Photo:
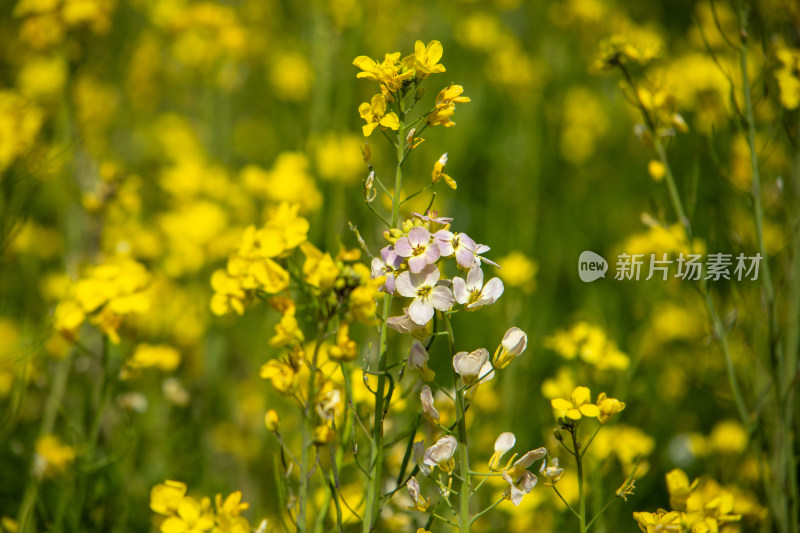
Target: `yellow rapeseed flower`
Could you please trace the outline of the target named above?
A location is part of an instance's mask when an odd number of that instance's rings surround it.
[[[375,94],[369,103],[365,102],[360,105],[358,109],[360,116],[367,122],[362,128],[364,136],[370,136],[376,127],[387,128],[394,130],[399,129],[399,119],[395,112],[386,113],[387,109],[386,100],[382,94]]]
[[[71,446],[65,445],[55,436],[50,434],[46,434],[37,439],[35,446],[35,461],[34,470],[37,477],[54,477],[66,471],[70,464],[75,460],[76,454],[75,449]]]
[[[551,406],[558,412],[558,416],[565,416],[573,420],[580,420],[582,416],[591,417],[598,417],[601,413],[599,407],[591,402],[591,396],[590,389],[583,386],[579,386],[574,389],[569,400],[558,398],[551,400]]]

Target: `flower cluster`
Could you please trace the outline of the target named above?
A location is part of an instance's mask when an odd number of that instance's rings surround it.
[[[187,484],[177,481],[168,480],[152,487],[150,495],[150,508],[159,518],[159,531],[163,533],[180,533],[185,532],[202,533],[206,532],[219,533],[249,533],[253,531],[265,533],[267,523],[264,519],[255,531],[250,523],[241,513],[249,508],[249,503],[242,502],[242,491],[235,491],[223,499],[222,494],[216,494],[213,508],[210,498],[204,497],[199,500],[187,495]]]
[[[55,327],[63,335],[71,339],[76,339],[82,325],[87,318],[96,325],[116,344],[120,341],[118,329],[126,315],[146,313],[153,302],[148,291],[151,281],[150,275],[142,264],[126,258],[115,258],[88,269],[82,278],[73,283],[68,292],[69,296],[58,305],[55,311]]]
[[[449,231],[452,220],[430,212],[425,215],[415,213],[414,218],[404,221],[402,229],[388,231],[385,235],[391,244],[381,249],[381,258],[375,257],[372,262],[372,277],[386,277],[381,290],[391,294],[397,294],[411,300],[404,310],[404,315],[390,318],[388,324],[399,332],[411,332],[424,329],[433,317],[435,311],[448,311],[457,303],[469,311],[494,303],[502,295],[504,287],[502,282],[497,276],[484,284],[484,275],[481,266],[482,262],[498,266],[481,255],[490,249],[487,245],[478,244],[465,233],[456,233]],[[452,259],[459,271],[466,272],[466,278],[454,275],[451,279],[443,278],[441,269],[445,259]]]
[[[574,389],[569,399],[558,398],[551,400],[551,405],[559,417],[565,417],[574,421],[580,420],[582,417],[597,418],[601,424],[607,423],[615,414],[625,409],[626,404],[614,398],[610,398],[604,393],[599,394],[596,403],[591,403],[591,392],[587,387],[579,386]]]
[[[228,259],[227,269],[214,271],[211,282],[215,293],[211,301],[211,311],[218,315],[222,315],[232,312],[242,315],[246,306],[258,290],[268,294],[276,294],[287,288],[289,283],[289,273],[274,259],[286,256],[298,246],[306,241],[309,224],[305,218],[298,216],[299,205],[282,203],[275,209],[264,227],[258,230],[253,226],[249,226],[245,231],[237,252]]]
[[[666,482],[670,497],[671,511],[660,509],[654,513],[646,512],[634,512],[633,515],[642,532],[649,533],[657,531],[667,531],[701,533],[708,533],[727,529],[726,526],[737,527],[742,518],[742,512],[736,512],[737,505],[734,493],[709,480],[702,483],[696,479],[690,483],[687,474],[678,468],[666,473]]]

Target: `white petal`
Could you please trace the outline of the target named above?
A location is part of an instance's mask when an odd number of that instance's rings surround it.
[[[434,309],[430,302],[422,298],[415,298],[409,307],[409,316],[415,323],[421,326],[425,325],[430,321],[434,314]]]
[[[436,286],[431,290],[430,297],[430,302],[434,308],[440,311],[447,311],[454,305],[454,298],[452,292],[447,287],[441,286]]]
[[[417,256],[413,256],[408,259],[409,270],[413,273],[417,274],[422,272],[424,268],[428,265],[427,257],[424,255],[419,255]]]
[[[411,298],[416,297],[417,291],[415,286],[412,282],[410,272],[403,272],[397,277],[396,282],[396,289],[402,296]]]
[[[483,286],[483,273],[479,265],[475,264],[475,265],[471,267],[467,276],[467,281],[466,279],[467,286],[470,291],[477,290],[481,290]]]
[[[427,245],[430,240],[430,235],[429,231],[425,228],[421,226],[418,226],[409,231],[408,237],[408,241],[411,246],[415,248],[422,245]]]
[[[506,333],[501,344],[508,353],[516,356],[525,351],[527,344],[527,334],[519,328],[515,327],[511,327]]]
[[[409,367],[416,369],[422,368],[429,360],[429,355],[420,341],[415,340],[411,346],[408,358],[408,363]]]
[[[520,470],[525,469],[529,467],[536,461],[545,457],[547,453],[546,448],[542,447],[534,450],[529,451],[514,463],[513,468],[515,470]]]
[[[424,284],[428,286],[434,286],[440,280],[441,274],[439,270],[436,265],[428,265],[420,274],[421,277],[424,277],[424,281],[420,281],[418,286]]]
[[[453,281],[453,291],[456,301],[460,304],[466,304],[469,300],[470,293],[467,288],[466,283],[463,279],[459,277],[454,277],[452,283]]]
[[[494,378],[494,370],[492,365],[490,361],[487,361],[481,368],[478,375],[481,383],[488,382]]]
[[[395,242],[394,248],[395,252],[398,256],[405,257],[410,257],[413,253],[413,248],[410,243],[408,237],[402,237]]]
[[[371,266],[371,276],[373,279],[382,275],[385,273],[385,267],[383,261],[379,258],[376,257],[372,259]]]
[[[516,442],[516,438],[514,434],[510,432],[504,432],[499,435],[495,442],[494,447],[494,451],[504,454],[512,449]]]
[[[504,291],[504,287],[503,283],[498,277],[493,278],[486,284],[481,293],[482,298],[490,300],[488,303],[493,303],[502,295]]]

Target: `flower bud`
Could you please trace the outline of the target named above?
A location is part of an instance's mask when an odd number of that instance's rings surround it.
[[[273,433],[277,433],[279,429],[279,416],[275,410],[269,409],[265,415],[265,425],[268,430]]]

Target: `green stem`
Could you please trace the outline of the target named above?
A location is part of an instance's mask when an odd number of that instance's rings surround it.
[[[501,497],[501,498],[482,511],[477,514],[473,517],[471,521],[473,522],[477,520],[478,518],[487,513],[496,507],[504,501],[506,499]]]
[[[464,392],[456,390],[455,394],[458,438],[460,451],[459,455],[460,461],[460,475],[462,482],[459,492],[459,533],[469,533],[471,522],[469,514],[469,499],[471,494],[470,483],[469,452],[465,416]],[[444,322],[447,333],[450,354],[450,358],[456,353],[455,348],[455,340],[451,324],[447,313],[443,313]],[[457,387],[458,375],[454,372],[454,381]]]
[[[778,499],[773,510],[779,531],[786,533],[798,531],[798,518],[793,512],[797,507],[798,489],[795,483],[789,483],[791,476],[789,472],[795,470],[795,463],[791,433],[792,420],[786,417],[787,410],[784,401],[784,396],[790,394],[794,372],[785,373],[784,353],[780,341],[776,292],[773,282],[769,260],[766,249],[763,228],[764,214],[761,197],[761,181],[757,150],[754,110],[747,66],[747,13],[743,4],[739,14],[741,29],[739,56],[748,144],[752,174],[752,186],[751,190],[754,221],[758,249],[762,258],[761,263],[762,284],[768,321],[768,338],[770,362],[777,415],[777,422],[773,442],[773,481],[776,495]]]
[[[299,502],[297,521],[298,532],[303,533],[307,531],[307,513],[310,481],[309,474],[310,451],[313,444],[312,439],[314,428],[313,408],[315,396],[317,360],[320,348],[326,334],[330,320],[331,314],[326,310],[324,319],[319,329],[309,370],[308,389],[303,415],[304,417],[300,469]]]
[[[580,533],[586,533],[587,528],[586,525],[586,505],[584,487],[584,482],[582,456],[580,449],[580,445],[577,439],[577,434],[578,430],[576,426],[571,432],[573,444],[573,448],[576,452],[575,455],[577,467],[577,471],[579,492],[579,509],[578,516],[580,524]]]
[[[580,516],[578,512],[574,510],[574,509],[566,500],[563,496],[554,485],[552,487],[557,495],[565,505],[576,517],[580,519]]]
[[[59,408],[68,382],[73,360],[73,353],[71,352],[59,362],[50,392],[47,398],[39,434],[43,436],[52,433]],[[28,479],[18,517],[19,531],[23,533],[35,529],[31,514],[36,501],[39,485],[39,479],[34,470],[35,457],[32,461]]]
[[[663,146],[655,131],[653,133],[653,140],[655,149],[662,163],[665,167],[665,180],[673,207],[679,220],[686,230],[688,244],[691,250],[692,236],[692,230],[690,221],[686,215],[680,195]]]
[[[383,434],[384,392],[386,380],[388,337],[388,328],[384,322],[391,312],[392,295],[387,294],[384,299],[382,312],[383,322],[380,330],[378,380],[375,397],[375,404],[370,453],[370,477],[367,492],[367,497],[364,520],[362,524],[362,532],[369,533],[374,527],[379,513],[382,496]],[[398,100],[399,112],[399,124],[397,134],[397,161],[394,190],[392,196],[392,211],[391,228],[398,228],[400,205],[400,194],[403,178],[402,165],[405,142],[404,110],[401,96]]]

